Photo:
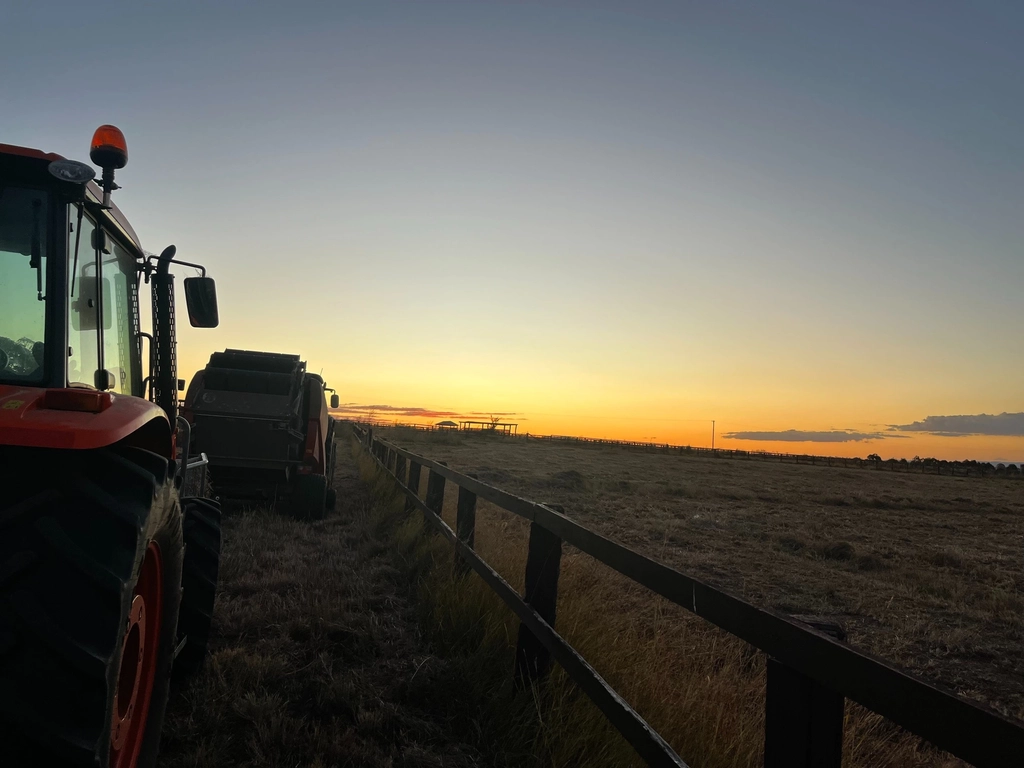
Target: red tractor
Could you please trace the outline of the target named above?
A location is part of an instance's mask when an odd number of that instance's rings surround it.
[[[92,166],[33,149],[0,144],[0,766],[154,766],[171,677],[196,670],[202,661],[209,632],[220,551],[220,506],[203,496],[205,459],[190,456],[188,424],[178,417],[173,263],[198,268],[203,274],[183,281],[191,325],[214,328],[218,323],[215,286],[202,267],[176,260],[173,245],[155,257],[144,252],[132,227],[110,199],[116,171],[128,162],[124,137],[116,127],[103,125],[94,136],[89,157],[103,172],[98,184]],[[140,330],[139,291],[143,280],[152,287],[152,334]],[[148,341],[148,366],[141,350]]]

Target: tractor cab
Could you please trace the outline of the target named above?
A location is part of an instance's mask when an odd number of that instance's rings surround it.
[[[103,170],[98,184],[91,166],[37,150],[0,144],[0,409],[67,410],[105,408],[117,396],[147,397],[166,412],[171,432],[175,423],[178,390],[174,343],[173,277],[167,269],[171,263],[197,267],[203,275],[184,280],[190,322],[197,327],[215,327],[218,323],[215,286],[202,267],[176,260],[173,245],[158,256],[147,254],[130,224],[110,199],[116,171],[127,163],[127,147],[122,133],[112,126],[102,126],[94,136],[89,157]],[[138,294],[143,281],[153,286],[153,334],[141,331]],[[0,418],[0,429],[18,430],[18,424]],[[143,346],[148,344],[149,364],[144,363]]]

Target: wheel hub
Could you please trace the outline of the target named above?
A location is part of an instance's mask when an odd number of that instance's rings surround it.
[[[136,764],[146,730],[146,722],[153,691],[159,647],[162,610],[163,574],[160,550],[155,542],[149,543],[134,592],[125,630],[118,678],[115,686],[111,725],[109,765],[113,768],[133,768]]]

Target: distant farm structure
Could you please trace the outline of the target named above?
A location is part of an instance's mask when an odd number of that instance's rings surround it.
[[[517,436],[518,423],[494,421],[460,421],[459,428],[462,431],[484,431],[499,432],[506,435]]]

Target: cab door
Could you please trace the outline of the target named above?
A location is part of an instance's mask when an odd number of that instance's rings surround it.
[[[142,388],[138,330],[138,268],[135,258],[88,214],[83,215],[78,225],[77,208],[73,206],[68,269],[71,277],[69,281],[68,386],[88,386],[128,395],[141,393]],[[81,232],[74,231],[80,225]]]

